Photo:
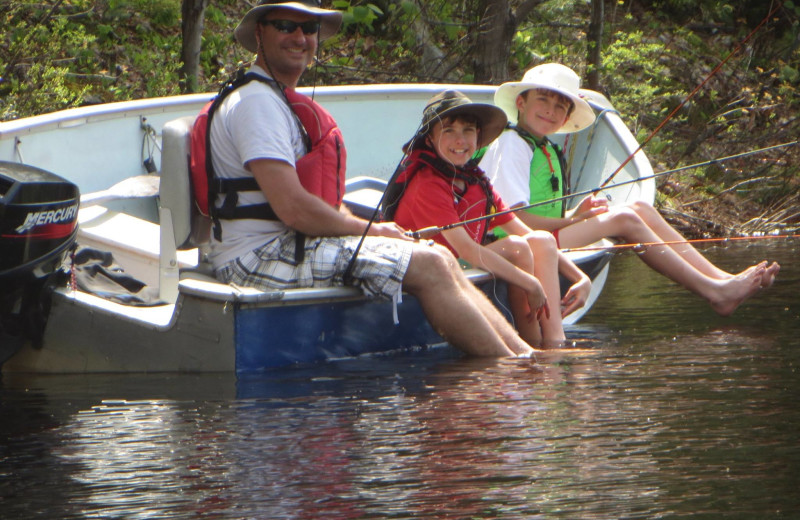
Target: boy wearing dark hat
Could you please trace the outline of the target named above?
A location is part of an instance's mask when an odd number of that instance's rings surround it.
[[[481,170],[470,160],[476,149],[493,141],[504,130],[506,118],[502,111],[493,105],[472,102],[460,91],[448,90],[432,98],[424,110],[422,123],[418,132],[404,147],[407,157],[390,194],[389,214],[402,227],[415,230],[431,227],[441,227],[486,216],[507,209]],[[549,233],[530,230],[512,212],[445,230],[433,236],[435,241],[447,247],[458,257],[472,265],[486,270],[509,283],[509,300],[516,327],[523,339],[533,345],[556,346],[565,340],[560,306],[552,311],[547,302],[559,302],[560,294],[558,273],[560,266],[566,277],[574,282],[565,299],[567,313],[583,305],[591,287],[590,279],[557,250],[553,237]],[[498,226],[506,230],[510,236],[495,242],[487,241],[487,231]]]
[[[236,180],[236,197],[217,196],[215,207],[231,199],[230,218],[218,217],[219,235],[213,239],[210,257],[220,281],[270,290],[345,284],[344,274],[355,255],[350,283],[361,288],[365,294],[399,301],[402,289],[417,297],[433,327],[454,346],[472,354],[486,356],[529,355],[532,351],[488,299],[466,279],[448,250],[412,241],[397,224],[389,222],[371,225],[331,202],[325,194],[341,192],[329,184],[342,181],[344,171],[330,172],[330,166],[303,160],[309,155],[304,132],[288,100],[317,51],[320,40],[335,33],[341,23],[342,13],[321,8],[319,0],[282,1],[265,0],[248,12],[234,32],[239,43],[258,56],[249,72],[272,80],[272,84],[252,80],[226,96],[219,105],[209,126],[211,148],[207,151],[217,177]],[[271,213],[251,215],[250,209],[269,206]],[[355,257],[360,237],[368,229],[368,236]],[[325,111],[310,100],[314,110]],[[333,161],[335,169],[345,161]],[[310,178],[314,183],[300,183]]]

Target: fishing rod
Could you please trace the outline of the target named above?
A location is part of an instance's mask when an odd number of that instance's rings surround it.
[[[457,222],[443,226],[433,226],[414,231],[406,231],[407,235],[415,239],[427,239],[441,232],[474,223],[515,212],[530,209],[542,205],[596,193],[605,189],[609,189],[648,180],[683,171],[711,165],[730,160],[789,146],[800,144],[800,140],[775,145],[698,163],[660,172],[650,175],[617,183],[607,187],[601,186],[597,188],[590,189],[521,206],[479,217]]]
[[[721,61],[701,83],[647,136],[647,137],[620,165],[607,179],[600,184],[601,188],[607,185],[632,159],[665,125],[687,102],[693,98],[696,94],[722,67],[735,54],[741,50],[741,49],[750,39],[782,6],[782,2],[779,1],[766,17],[733,49],[725,59]]]
[[[783,239],[800,238],[800,235],[796,234],[787,235],[785,234],[767,234],[755,236],[721,237],[713,238],[692,239],[669,241],[663,241],[636,243],[614,244],[606,246],[592,246],[560,249],[563,253],[576,252],[583,252],[605,250],[630,249],[638,253],[643,253],[648,247],[659,246],[668,246],[685,244],[706,243],[742,241],[751,241],[773,239]]]

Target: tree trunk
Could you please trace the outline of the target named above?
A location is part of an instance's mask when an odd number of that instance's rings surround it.
[[[517,5],[516,11],[512,11],[509,0],[477,0],[477,17],[480,21],[476,38],[474,73],[476,83],[498,84],[509,80],[509,65],[511,54],[511,44],[518,27],[530,14],[535,8],[547,0],[525,0]]]
[[[204,13],[209,0],[182,0],[182,55],[183,65],[181,69],[182,91],[186,93],[193,93],[198,91],[199,59],[201,48],[201,40],[204,23]]]
[[[416,17],[412,24],[412,27],[416,35],[417,40],[422,48],[422,54],[420,62],[421,68],[419,71],[420,76],[424,78],[432,78],[436,81],[441,81],[447,79],[442,77],[442,71],[447,70],[449,66],[444,62],[445,58],[445,53],[436,44],[432,37],[427,23],[423,17]],[[417,4],[421,13],[425,13],[425,9],[424,0],[418,0]]]
[[[508,64],[510,56],[510,47],[517,25],[510,7],[508,0],[479,0],[477,17],[480,21],[477,28],[474,73],[475,84],[498,84],[508,80]]]
[[[587,65],[588,63],[587,83],[586,87],[593,90],[600,90],[600,72],[602,65],[601,54],[602,44],[604,9],[604,0],[592,0],[592,10],[591,19],[587,36],[588,44]]]

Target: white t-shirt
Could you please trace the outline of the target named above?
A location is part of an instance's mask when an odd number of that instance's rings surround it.
[[[533,151],[526,141],[520,137],[516,131],[507,129],[490,145],[478,166],[485,171],[496,191],[509,208],[520,204],[525,205],[530,204],[530,170],[533,157]]]
[[[298,122],[285,100],[273,87],[258,81],[251,81],[228,95],[212,118],[211,129],[212,160],[215,172],[220,178],[253,177],[245,168],[245,163],[255,159],[277,159],[294,166],[296,161],[305,154],[305,146]],[[215,269],[223,264],[265,244],[287,229],[283,222],[258,219],[221,220],[222,240],[217,242],[212,235],[210,258]],[[264,203],[266,199],[262,192],[239,192],[240,205]],[[249,71],[269,77],[262,69],[254,65]],[[217,201],[217,207],[221,204],[224,197],[220,195]]]

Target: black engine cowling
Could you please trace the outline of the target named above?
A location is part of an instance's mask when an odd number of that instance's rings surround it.
[[[45,288],[59,270],[67,253],[75,242],[78,227],[77,220],[81,196],[76,185],[50,172],[23,164],[0,161],[0,365],[17,351],[27,338],[37,344],[41,339],[46,321],[48,303]]]

